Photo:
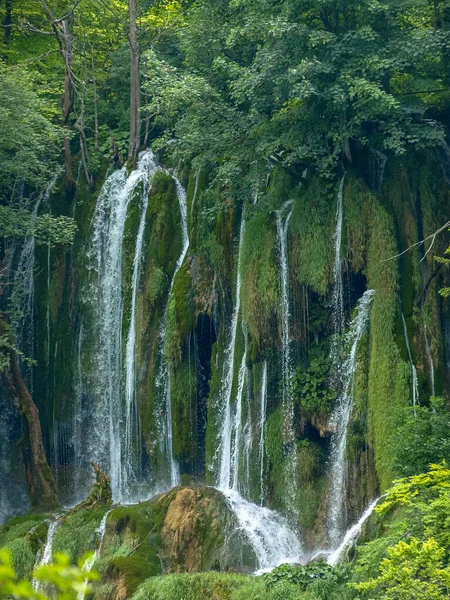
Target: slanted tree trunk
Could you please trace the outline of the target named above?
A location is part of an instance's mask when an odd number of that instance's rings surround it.
[[[43,443],[39,412],[23,379],[18,365],[17,356],[11,348],[8,352],[9,356],[9,366],[1,371],[1,378],[15,406],[24,419],[28,436],[28,441],[24,447],[24,455],[26,466],[26,476],[31,503],[36,507],[52,510],[59,506],[58,494],[54,478],[48,463]]]
[[[70,121],[73,110],[75,97],[75,76],[73,70],[73,25],[74,17],[73,12],[79,1],[78,0],[68,14],[60,18],[56,18],[52,11],[45,0],[39,0],[42,6],[58,42],[60,52],[64,60],[65,67],[64,90],[62,101],[62,109],[63,125],[68,129],[72,128]],[[73,190],[74,186],[74,181],[72,173],[72,166],[70,146],[70,139],[68,135],[64,139],[65,181],[65,186],[67,191]]]
[[[131,59],[130,66],[130,126],[129,149],[129,161],[132,162],[136,159],[139,151],[140,143],[141,119],[140,116],[140,86],[139,65],[140,59],[137,41],[136,8],[136,0],[129,0],[130,34],[129,38]]]
[[[70,123],[71,115],[73,110],[75,93],[73,66],[73,37],[72,33],[73,23],[73,14],[71,14],[61,24],[61,52],[64,54],[65,64],[64,94],[63,99],[63,123],[66,128],[70,130]],[[65,136],[64,141],[65,175],[65,186],[67,190],[71,190],[74,186],[74,182],[72,172],[72,166],[70,144],[70,140],[69,136]]]

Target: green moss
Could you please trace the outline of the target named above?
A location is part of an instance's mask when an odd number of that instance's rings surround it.
[[[296,503],[299,508],[299,523],[303,528],[311,530],[315,526],[322,499],[326,493],[327,483],[324,471],[325,458],[323,449],[317,444],[306,440],[298,444],[297,455],[297,462],[299,473],[299,484],[297,492]],[[317,528],[315,533],[318,533]]]
[[[8,549],[11,554],[14,568],[19,579],[31,579],[32,572],[36,561],[36,555],[46,541],[48,524],[43,515],[29,515],[31,516],[17,517],[13,518],[6,524],[0,527],[0,547]]]
[[[76,562],[87,552],[95,550],[97,544],[96,531],[107,508],[83,510],[71,513],[62,518],[61,522],[56,530],[53,542],[53,552],[65,552],[70,558],[71,562]]]
[[[173,449],[175,457],[181,460],[185,464],[192,463],[195,459],[197,454],[196,439],[196,405],[197,379],[196,375],[195,364],[187,359],[175,369],[171,371],[172,412],[173,432]]]
[[[394,476],[392,451],[402,407],[409,403],[410,391],[408,377],[409,365],[401,359],[400,352],[394,338],[396,319],[400,319],[398,299],[399,271],[395,260],[382,262],[383,257],[388,258],[398,253],[393,229],[392,219],[388,214],[374,199],[370,204],[370,220],[371,224],[367,271],[368,286],[376,290],[372,303],[370,317],[370,358],[368,383],[369,387],[368,402],[370,439],[374,449],[376,469],[382,490],[386,489],[390,484]]]
[[[195,314],[194,309],[192,284],[189,266],[187,263],[180,268],[175,278],[172,293],[170,297],[167,312],[165,353],[169,363],[175,367],[180,361],[182,356],[181,345],[193,327]]]
[[[222,383],[224,352],[224,332],[223,328],[220,332],[218,340],[213,344],[211,361],[212,371],[210,387],[210,393],[208,399],[208,418],[206,434],[206,468],[205,479],[207,484],[214,485],[216,481],[216,471],[219,467],[217,463],[217,455],[216,451],[219,428],[218,401]]]
[[[234,593],[241,588],[246,591],[245,598],[266,598],[258,594],[264,593],[265,585],[261,580],[253,580],[247,576],[212,572],[191,575],[176,574],[163,577],[155,577],[144,583],[133,597],[134,600],[225,600],[235,598]]]
[[[276,240],[273,219],[263,211],[255,215],[246,223],[245,234],[242,250],[241,267],[242,287],[241,291],[242,305],[242,314],[253,340],[258,344],[263,341],[267,343],[277,335],[276,320],[279,306],[278,273],[275,258],[275,252]]]
[[[294,196],[295,200],[290,225],[290,252],[292,271],[299,283],[306,285],[319,294],[324,295],[332,280],[332,257],[334,222],[335,211],[331,208],[338,192],[332,193],[320,178],[313,178],[308,184],[306,188],[297,189]]]

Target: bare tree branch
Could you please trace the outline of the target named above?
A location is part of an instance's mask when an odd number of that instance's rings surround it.
[[[381,262],[386,262],[398,258],[403,255],[410,250],[425,244],[429,240],[431,240],[430,246],[429,246],[421,260],[422,261],[424,260],[434,244],[437,235],[446,229],[450,228],[450,221],[449,221],[432,234],[424,239],[413,244],[400,253],[396,255],[382,260]]]

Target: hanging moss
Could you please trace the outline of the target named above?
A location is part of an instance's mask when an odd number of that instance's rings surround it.
[[[196,400],[197,382],[195,368],[195,364],[186,358],[177,368],[171,371],[172,418],[173,426],[173,448],[174,456],[183,463],[188,465],[193,463],[196,458],[197,447],[195,443],[196,439],[196,413],[195,406]]]
[[[279,301],[278,276],[275,258],[275,247],[276,241],[273,221],[270,216],[263,212],[259,212],[246,223],[245,235],[242,250],[241,266],[242,288],[241,292],[242,304],[242,314],[253,340],[259,344],[263,341],[267,344],[277,335],[276,322]]]
[[[408,404],[410,393],[408,374],[410,369],[409,365],[401,359],[399,349],[395,342],[394,336],[396,321],[399,317],[398,293],[399,275],[397,262],[393,260],[382,262],[383,258],[394,256],[398,253],[391,218],[375,199],[370,204],[370,240],[368,250],[367,278],[369,287],[376,290],[372,303],[370,317],[370,331],[371,341],[368,386],[369,434],[375,453],[375,465],[382,490],[386,489],[394,478],[392,447],[395,442],[402,407]]]
[[[298,282],[308,286],[317,293],[324,295],[332,281],[332,255],[334,222],[333,218],[335,213],[332,208],[332,202],[328,188],[320,178],[313,178],[306,186],[295,190],[295,200],[290,225],[290,257],[293,273]]]
[[[176,276],[171,294],[168,303],[166,326],[166,335],[165,354],[168,361],[175,367],[181,361],[181,345],[194,326],[195,312],[193,297],[192,282],[190,274],[189,264],[187,262],[179,270]]]
[[[320,506],[326,492],[327,481],[324,471],[324,460],[325,458],[323,448],[314,442],[304,440],[298,444],[297,455],[297,461],[299,473],[299,484],[297,492],[296,502],[299,509],[299,523],[301,527],[310,530],[315,526]],[[319,533],[316,529],[315,534]]]

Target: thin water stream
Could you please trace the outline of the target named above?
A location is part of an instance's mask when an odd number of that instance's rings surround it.
[[[349,349],[339,369],[339,377],[342,384],[342,392],[338,398],[330,421],[334,431],[331,440],[329,479],[329,502],[328,531],[331,547],[334,548],[338,545],[346,526],[345,510],[346,492],[346,450],[348,429],[353,401],[353,384],[357,363],[357,353],[358,345],[365,331],[367,325],[370,305],[374,290],[367,290],[358,302],[356,315],[350,325],[345,341],[345,346]]]

